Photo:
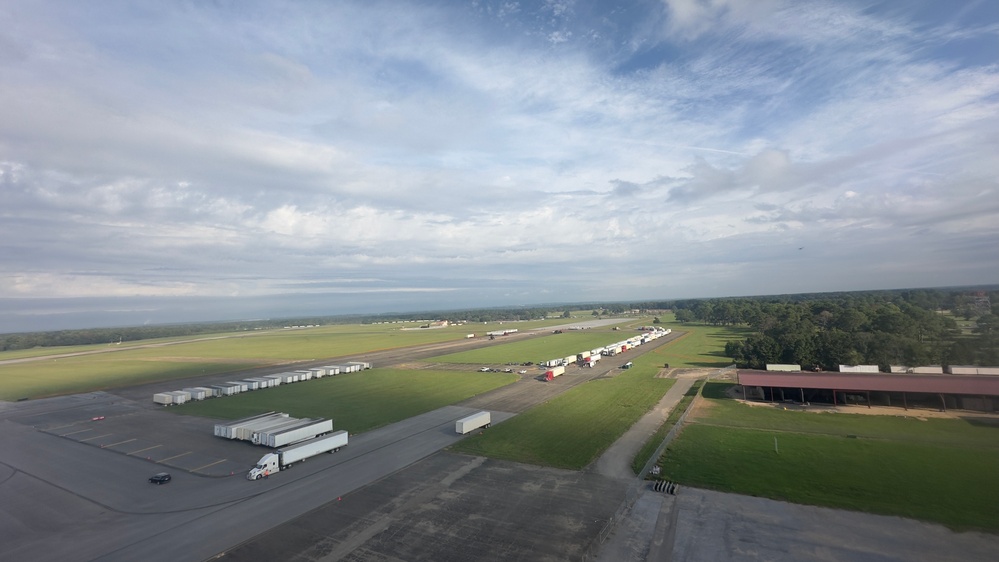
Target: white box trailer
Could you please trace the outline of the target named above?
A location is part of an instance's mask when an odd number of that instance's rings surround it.
[[[482,411],[462,418],[456,421],[455,431],[460,434],[466,434],[479,428],[488,428],[491,424],[491,415],[489,411]]]
[[[341,372],[339,366],[332,365],[323,367],[327,370],[327,374],[330,376],[338,375]]]
[[[232,432],[232,428],[259,420],[268,418],[276,415],[279,416],[287,416],[287,414],[280,414],[272,411],[228,422],[220,423],[216,423],[214,426],[214,435],[218,437],[231,438]]]
[[[264,455],[252,469],[247,474],[248,480],[255,480],[266,477],[289,467],[294,464],[323,453],[335,453],[348,444],[348,435],[346,431],[341,430],[324,436],[314,438],[280,450]]]
[[[298,375],[290,372],[280,373],[282,384],[289,384],[298,382]]]
[[[196,400],[198,401],[203,400],[210,396],[210,393],[206,392],[206,389],[195,387],[181,389],[185,392],[189,393],[191,400]]]
[[[327,369],[323,368],[313,368],[309,370],[311,371],[313,378],[320,378],[324,377],[328,375]]]
[[[264,377],[254,377],[245,380],[257,382],[258,386],[258,389],[263,389],[270,388],[276,385],[275,379]]]
[[[273,374],[271,375],[266,375],[262,377],[271,381],[271,387],[277,386],[282,383],[282,376],[279,374]]]
[[[975,366],[950,366],[946,369],[949,374],[960,375],[975,375],[979,374],[979,369]]]
[[[333,430],[333,421],[328,419],[317,419],[313,420],[309,420],[311,423],[298,427],[291,428],[275,432],[269,432],[258,434],[260,437],[258,440],[259,444],[271,447],[281,447],[295,443],[328,433]]]
[[[249,388],[246,382],[242,381],[227,381],[225,384],[231,385],[238,389],[236,393],[243,392],[247,392]]]
[[[577,359],[577,355],[570,355],[572,356],[568,356],[563,359],[563,365],[569,365],[575,363]]]
[[[880,373],[879,365],[838,365],[839,372],[846,373]]]
[[[270,417],[261,419],[234,427],[230,438],[247,441],[252,441],[253,436],[258,432],[266,430],[286,424],[296,420],[296,418],[292,418],[287,414],[281,413]]]
[[[247,391],[258,390],[260,387],[260,382],[255,380],[248,379],[239,381],[240,384],[245,384]]]
[[[164,392],[160,393],[153,394],[153,401],[158,404],[165,405],[169,405],[173,404],[173,395],[168,392]]]
[[[313,373],[308,370],[297,370],[293,372],[298,375],[298,379],[300,382],[310,380],[313,378]]]
[[[210,386],[216,393],[217,396],[228,396],[239,393],[237,389],[231,385],[225,384],[215,384]]]
[[[245,439],[256,445],[264,444],[261,440],[266,440],[266,434],[281,431],[287,429],[301,427],[310,423],[310,419],[304,419],[288,417],[281,420],[276,420],[272,423],[263,425],[256,426],[252,432]]]
[[[348,362],[348,364],[360,366],[360,370],[365,370],[370,369],[372,368],[372,364],[370,362],[356,361],[351,361],[353,362]]]
[[[187,392],[183,391],[171,391],[167,393],[173,396],[173,404],[181,404],[185,403],[190,400],[191,395]]]

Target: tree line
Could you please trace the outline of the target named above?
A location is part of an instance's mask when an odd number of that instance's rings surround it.
[[[753,330],[747,338],[727,343],[724,352],[743,368],[764,369],[767,363],[798,364],[804,369],[837,370],[839,365],[876,364],[885,370],[892,365],[916,366],[927,365],[999,365],[999,291],[968,294],[967,290],[946,290],[942,289],[845,293],[771,297],[693,300],[674,302],[676,319],[680,322],[701,322],[716,325],[741,325]],[[967,335],[959,327],[955,317],[973,320],[973,329]]]

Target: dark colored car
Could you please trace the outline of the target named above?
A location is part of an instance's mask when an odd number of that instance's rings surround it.
[[[158,485],[169,482],[171,479],[171,475],[168,473],[162,472],[156,474],[149,478],[149,483],[154,483]]]

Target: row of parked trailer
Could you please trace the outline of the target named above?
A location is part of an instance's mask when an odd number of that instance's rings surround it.
[[[192,400],[196,401],[216,397],[229,396],[249,391],[271,388],[283,384],[290,384],[328,376],[350,373],[372,368],[369,362],[354,361],[341,364],[312,368],[255,377],[205,386],[185,388],[181,390],[157,393],[153,395],[153,401],[158,404],[167,405],[182,404]]]
[[[214,429],[214,435],[221,438],[248,441],[254,444],[275,448],[289,445],[329,433],[333,430],[333,421],[325,418],[305,419],[292,418],[286,413],[268,412],[239,420],[215,424]]]
[[[550,369],[545,373],[544,378],[549,381],[565,372],[565,367],[574,364],[592,367],[603,357],[610,357],[627,350],[667,335],[671,333],[671,329],[655,329],[644,331],[642,334],[604,347],[600,347],[562,358],[551,359],[542,364]]]

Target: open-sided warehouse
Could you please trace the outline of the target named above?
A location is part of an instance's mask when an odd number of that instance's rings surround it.
[[[772,401],[791,401],[848,404],[945,409],[962,409],[992,412],[999,410],[999,376],[984,375],[910,374],[890,373],[784,372],[749,370],[738,370],[738,382],[743,388],[745,398]]]

